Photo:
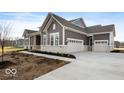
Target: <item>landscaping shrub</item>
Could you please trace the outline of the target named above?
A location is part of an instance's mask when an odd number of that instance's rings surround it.
[[[51,52],[41,51],[31,50],[33,51],[29,51],[31,52],[44,54],[52,55],[64,57],[77,59],[76,58],[74,55],[61,53],[55,53]]]
[[[119,50],[113,50],[110,52],[118,53],[121,51]]]

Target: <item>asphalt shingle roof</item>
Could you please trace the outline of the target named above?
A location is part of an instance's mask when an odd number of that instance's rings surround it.
[[[74,21],[78,19],[74,19],[69,21],[63,18],[52,13],[48,13],[48,15],[46,19],[40,28],[41,32],[42,31],[47,23],[51,17],[52,16],[58,20],[63,26],[69,27],[79,31],[84,32],[88,34],[91,33],[106,32],[114,31],[114,35],[115,33],[115,28],[114,24],[110,25],[103,26],[101,25],[96,25],[83,28],[84,27],[80,27],[72,23]],[[33,30],[25,29],[26,32],[29,33],[34,33],[38,31]],[[83,21],[85,25],[85,22],[84,21],[81,17],[82,21],[82,23]]]
[[[37,32],[39,31],[33,30],[26,29],[24,30],[28,33],[32,33]]]
[[[77,19],[73,19],[68,22],[72,22],[71,23],[73,22],[77,20],[83,21],[82,22],[85,28],[86,26],[86,25],[83,19],[84,18],[75,18]]]
[[[114,24],[110,25],[103,26],[101,25],[96,25],[88,27],[83,28],[75,25],[72,23],[71,22],[75,20],[78,20],[76,19],[69,21],[65,19],[54,14],[51,14],[63,25],[74,29],[87,33],[93,33],[102,32],[106,32],[115,31],[115,27]]]
[[[103,26],[99,25],[88,27],[85,28],[85,29],[87,33],[93,33],[104,32],[108,32],[115,31],[114,25],[112,24],[113,25],[109,25]]]
[[[54,17],[63,25],[77,30],[85,32],[84,28],[77,26],[73,24],[69,21],[68,21],[65,19],[54,14],[52,14],[53,16]]]

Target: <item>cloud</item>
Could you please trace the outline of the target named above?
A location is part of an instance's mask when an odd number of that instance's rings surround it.
[[[24,31],[24,29],[30,29],[35,30],[39,30],[38,27],[41,26],[41,22],[29,22],[25,21],[25,22],[16,21],[13,27],[13,29],[12,33],[13,31],[12,35],[15,39],[15,37],[20,37],[21,38]]]
[[[118,13],[120,14],[116,13],[79,13],[81,12],[77,13],[63,13],[59,12],[61,13],[55,13],[58,15],[69,20],[74,19],[79,17],[83,17],[85,22],[87,26],[97,25],[102,24],[102,25],[115,24],[116,30],[116,36],[115,40],[124,41],[124,36],[123,38],[124,33],[123,28],[124,24],[124,20],[123,19],[124,13]],[[15,38],[16,37],[22,37],[22,32],[23,34],[24,29],[31,29],[38,30],[38,27],[42,25],[43,22],[46,17],[47,13],[34,13],[36,12],[32,13],[24,12],[25,13],[21,12],[17,13],[16,12],[8,13],[4,12],[6,13],[0,13],[0,21],[7,21],[13,23],[13,30],[11,34],[11,36]]]
[[[95,19],[93,20],[85,20],[85,21],[87,25],[88,26],[97,25],[102,24],[100,25],[105,25],[114,24],[115,26],[116,35],[115,40],[120,41],[124,41],[124,36],[123,38],[124,33],[123,29],[124,25],[124,22],[121,20],[113,20],[105,18],[101,19],[97,20],[99,19],[96,20]],[[95,21],[94,22],[94,20],[95,20]]]
[[[0,14],[0,16],[4,16],[2,17],[8,16],[9,18],[4,19],[0,19],[0,22],[4,21],[5,22],[9,22],[13,25],[12,29],[13,28],[11,32],[11,35],[10,36],[14,38],[19,37],[17,38],[22,38],[22,35],[24,31],[24,29],[26,29],[39,30],[38,27],[40,27],[42,24],[45,18],[46,17],[42,15],[38,15],[31,13],[4,13]]]
[[[0,13],[1,18],[4,17],[6,18],[3,20],[10,18],[8,19],[12,20],[10,19],[21,21],[38,21],[44,18],[45,16],[39,14],[31,13],[25,12],[27,13],[20,12],[22,13],[18,12],[20,13],[13,12],[15,13]],[[7,17],[8,17],[9,18],[7,18]]]

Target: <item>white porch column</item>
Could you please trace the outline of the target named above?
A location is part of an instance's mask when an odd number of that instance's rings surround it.
[[[40,49],[42,49],[42,33],[40,33],[41,38],[40,39]]]
[[[114,47],[114,37],[113,32],[110,32],[109,39],[109,43],[110,49],[111,51]]]
[[[27,43],[27,38],[24,38],[24,43],[23,47],[24,45],[24,49],[27,49],[28,43],[27,45],[28,41]]]
[[[109,33],[109,46],[111,46],[111,33]]]
[[[94,35],[92,35],[92,51],[94,51]]]
[[[65,27],[63,25],[63,45],[65,45]]]
[[[33,48],[37,49],[36,48],[36,35],[34,35],[34,37]]]
[[[50,45],[48,43],[48,31],[46,31],[46,45]]]
[[[30,44],[30,35],[28,38],[28,48],[29,50],[31,45]]]

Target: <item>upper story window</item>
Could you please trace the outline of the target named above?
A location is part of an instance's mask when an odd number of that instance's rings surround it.
[[[53,30],[57,29],[56,28],[56,24],[53,24]]]

